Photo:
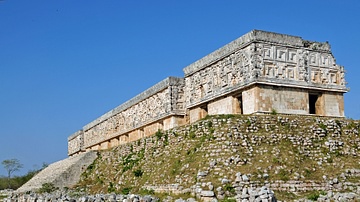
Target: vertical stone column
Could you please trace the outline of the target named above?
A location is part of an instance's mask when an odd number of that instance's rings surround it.
[[[183,125],[185,122],[184,117],[180,116],[172,116],[168,118],[167,118],[163,121],[164,125],[163,126],[163,130],[168,130],[173,128],[179,126]]]
[[[101,150],[105,150],[110,148],[110,141],[106,141],[100,144],[100,148]]]
[[[119,145],[119,138],[117,137],[110,140],[110,147],[115,147]]]
[[[129,138],[128,134],[124,134],[120,136],[119,139],[119,143],[120,145],[125,144],[127,143]]]
[[[258,111],[258,96],[259,98],[258,91],[258,87],[255,86],[251,88],[243,91],[242,93],[243,105],[243,114],[250,114],[254,113]]]
[[[193,109],[188,110],[190,111],[189,112],[190,123],[193,123],[203,118],[205,118],[208,113],[206,109],[207,108],[201,107],[197,107]]]
[[[209,115],[226,114],[237,114],[241,113],[240,104],[239,100],[236,98],[232,96],[228,96],[228,97],[217,100],[208,104],[208,113]]]

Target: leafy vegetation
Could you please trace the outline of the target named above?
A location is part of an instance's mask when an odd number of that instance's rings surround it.
[[[55,184],[49,183],[45,183],[41,185],[43,186],[37,191],[40,193],[49,193],[53,192],[58,189],[58,188],[53,185]]]
[[[9,188],[9,183],[10,185],[10,189],[14,189],[14,190],[19,188],[20,187],[28,181],[36,174],[41,170],[41,169],[39,170],[34,170],[30,171],[24,175],[20,176],[14,176],[10,178],[10,180],[6,177],[0,177],[0,190],[7,189]]]
[[[231,201],[235,190],[232,184],[223,184],[217,179],[224,178],[233,179],[236,173],[251,174],[251,180],[256,180],[260,182],[281,180],[285,181],[294,180],[305,180],[323,181],[324,172],[329,179],[336,177],[346,170],[351,168],[360,169],[358,157],[346,154],[343,148],[331,149],[324,144],[329,138],[333,139],[340,138],[346,147],[358,152],[358,144],[354,139],[359,138],[350,131],[356,131],[359,127],[358,121],[341,120],[334,123],[336,128],[343,130],[334,135],[332,129],[327,127],[326,118],[316,119],[307,117],[289,116],[266,116],[266,118],[258,118],[262,116],[231,115],[233,116],[223,115],[219,116],[209,116],[193,124],[167,131],[159,131],[143,141],[146,145],[135,142],[124,145],[109,151],[102,151],[102,159],[96,160],[78,185],[85,187],[91,193],[95,193],[111,191],[118,193],[130,192],[146,194],[154,190],[142,190],[143,185],[163,185],[180,183],[185,189],[199,182],[211,182],[214,187],[222,187],[230,195],[222,201]],[[320,193],[306,193],[296,194],[277,191],[276,196],[279,200],[292,201],[301,197],[315,199]],[[321,136],[315,135],[313,129],[322,128],[327,131],[327,136]],[[197,177],[198,172],[208,170],[209,174],[201,178]],[[161,195],[154,193],[158,198],[167,197],[165,194]],[[117,183],[115,188],[108,182]],[[353,178],[353,182],[357,182],[360,178]],[[355,130],[348,125],[354,126]]]
[[[141,177],[143,175],[143,171],[140,169],[136,169],[138,170],[133,171],[135,177]]]
[[[128,194],[129,194],[132,189],[131,187],[126,187],[121,190],[121,194],[127,195]]]

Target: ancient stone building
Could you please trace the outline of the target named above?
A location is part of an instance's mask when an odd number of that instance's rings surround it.
[[[297,114],[342,117],[344,116],[344,109],[343,94],[348,91],[344,76],[345,72],[343,67],[336,64],[335,59],[331,52],[329,44],[304,40],[299,37],[256,30],[253,30],[183,69],[185,74],[184,78],[169,77],[90,123],[68,138],[68,154],[71,155],[90,150],[106,149],[153,134],[158,130],[166,130],[181,125],[194,122],[208,115],[223,114],[249,114],[274,112],[288,114]]]

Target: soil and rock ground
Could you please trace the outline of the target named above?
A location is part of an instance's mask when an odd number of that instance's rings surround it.
[[[210,116],[193,124],[166,131],[159,131],[152,136],[108,150],[98,152],[98,157],[83,173],[78,184],[67,191],[74,195],[89,194],[102,194],[106,199],[111,198],[117,201],[117,197],[127,196],[131,193],[143,195],[151,195],[161,200],[170,201],[177,199],[204,201],[271,201],[276,199],[280,201],[310,200],[327,201],[355,201],[360,199],[360,121],[346,119],[309,116],[289,116],[274,114],[268,115],[245,116],[241,115],[228,115]]]

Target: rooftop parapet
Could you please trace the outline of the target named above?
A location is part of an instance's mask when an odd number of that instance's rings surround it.
[[[83,133],[83,130],[80,130],[74,133],[68,137],[68,141],[70,141],[74,139]]]

